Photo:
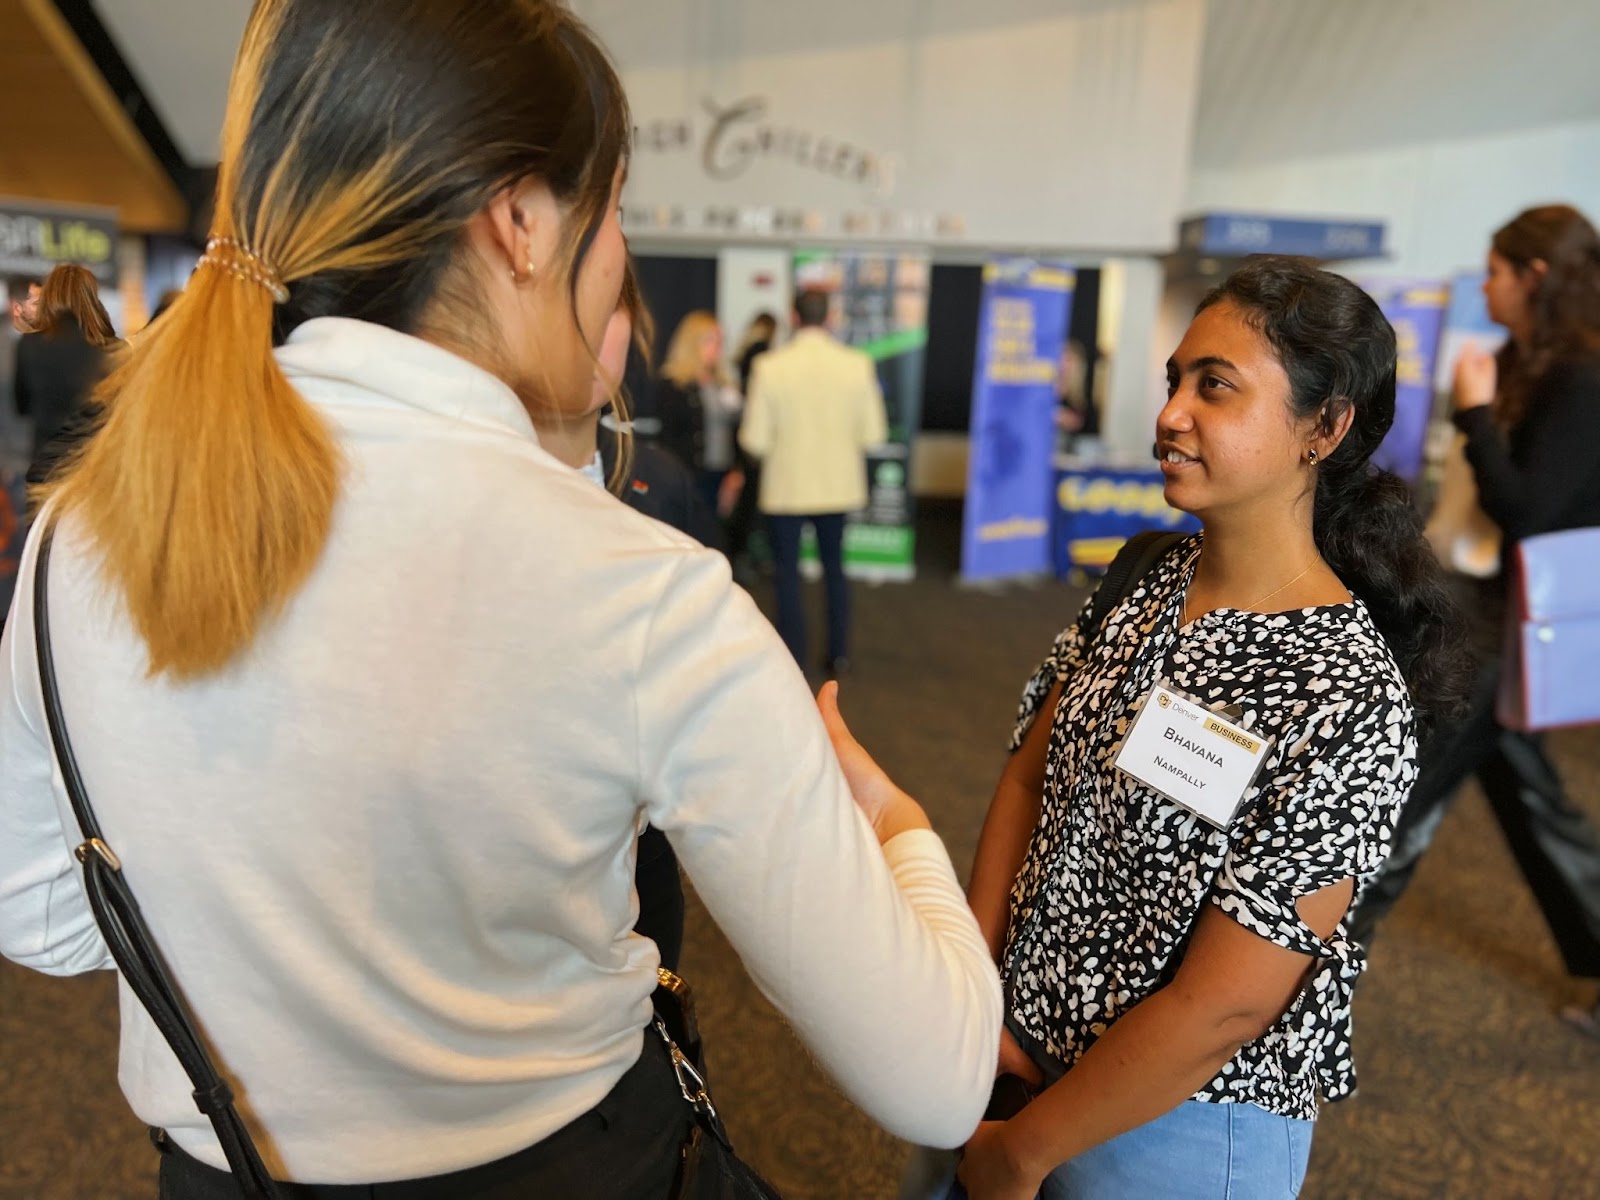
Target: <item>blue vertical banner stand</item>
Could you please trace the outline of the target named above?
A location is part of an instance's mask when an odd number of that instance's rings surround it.
[[[1423,473],[1430,420],[1434,402],[1434,370],[1451,295],[1444,282],[1396,281],[1369,281],[1363,286],[1376,301],[1395,331],[1398,351],[1395,422],[1371,461],[1382,468],[1415,485]]]
[[[962,579],[973,582],[1044,573],[1052,568],[1051,535],[1055,500],[1054,467],[1058,371],[1065,341],[1075,281],[1071,266],[1008,258],[986,264],[980,312],[962,548]]]

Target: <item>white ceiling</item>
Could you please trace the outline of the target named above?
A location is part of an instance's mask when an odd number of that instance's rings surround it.
[[[1600,118],[1600,0],[1210,0],[1193,158],[1195,166],[1214,169]],[[571,0],[612,49],[623,69],[691,64],[791,50],[815,49],[989,28],[1073,12],[1159,2],[1153,0],[683,0]],[[249,0],[95,0],[95,5],[184,154],[197,164],[214,162],[230,66],[250,7]]]
[[[1600,0],[1210,0],[1193,159],[1200,169],[1256,164],[1398,145],[1459,138],[1600,118]]]
[[[94,6],[183,155],[195,166],[216,163],[229,77],[251,6],[251,0],[93,0]]]
[[[1151,0],[799,0],[568,0],[571,8],[600,33],[622,70],[703,63],[728,58],[815,51],[977,31],[1046,20],[1074,14],[1143,6]]]

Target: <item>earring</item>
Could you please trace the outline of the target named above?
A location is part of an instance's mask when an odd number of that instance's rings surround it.
[[[1308,452],[1308,461],[1309,465],[1314,466],[1317,464],[1319,456],[1318,451],[1313,448]]]
[[[514,267],[510,272],[510,276],[513,282],[519,285],[532,279],[536,272],[535,263],[530,260],[526,267],[526,274],[520,274]]]

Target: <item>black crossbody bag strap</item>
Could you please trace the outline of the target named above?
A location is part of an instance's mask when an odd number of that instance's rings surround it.
[[[278,1193],[235,1106],[233,1096],[205,1046],[175,981],[166,967],[123,874],[121,861],[105,840],[92,808],[68,737],[53,660],[49,628],[48,570],[55,529],[53,522],[41,536],[34,575],[33,616],[39,675],[51,740],[83,841],[74,851],[83,868],[83,883],[97,924],[125,980],[151,1016],[193,1084],[196,1107],[210,1119],[236,1182],[249,1200],[271,1200]]]
[[[1132,593],[1143,578],[1173,547],[1186,538],[1186,534],[1167,531],[1145,531],[1130,538],[1113,559],[1091,601],[1087,620],[1086,643],[1092,643],[1097,637],[1109,614]]]

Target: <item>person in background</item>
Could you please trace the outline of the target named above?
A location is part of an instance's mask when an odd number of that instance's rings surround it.
[[[27,450],[26,428],[15,408],[14,381],[17,346],[22,336],[30,331],[37,312],[40,282],[36,276],[18,275],[5,278],[8,320],[0,328],[0,452],[8,455],[25,454]]]
[[[1462,784],[1475,775],[1574,978],[1600,979],[1600,834],[1569,797],[1540,737],[1501,728],[1495,714],[1507,591],[1518,541],[1539,534],[1600,525],[1600,284],[1600,235],[1583,213],[1558,204],[1526,210],[1493,235],[1484,290],[1489,316],[1511,335],[1495,357],[1473,347],[1463,353],[1454,372],[1453,404],[1482,508],[1502,533],[1502,579],[1462,581],[1476,615],[1473,643],[1481,668],[1468,716],[1446,729],[1426,748],[1421,774],[1397,834],[1395,850],[1357,912],[1358,926],[1369,935],[1400,897]],[[1564,1016],[1583,1031],[1600,1038],[1599,1006],[1565,1010]],[[1575,570],[1598,570],[1594,564],[1572,564]]]
[[[110,369],[113,353],[123,347],[99,298],[98,285],[92,273],[81,265],[65,264],[54,268],[43,284],[32,329],[18,345],[15,387],[17,413],[34,421],[28,481],[39,484],[84,440],[92,426],[89,403],[94,388]]]
[[[659,949],[634,931],[636,837],[647,822],[663,830],[728,941],[842,1092],[897,1136],[957,1145],[979,1120],[999,1039],[1000,987],[943,846],[903,791],[853,799],[834,748],[836,713],[819,705],[722,556],[627,508],[551,454],[541,433],[594,411],[596,359],[628,271],[619,204],[633,124],[617,72],[586,25],[552,0],[436,0],[258,0],[245,30],[223,125],[213,236],[183,299],[129,352],[105,386],[106,421],[43,493],[0,654],[0,954],[62,976],[112,968],[71,848],[81,841],[58,781],[35,647],[34,580],[49,535],[50,638],[65,718],[103,833],[271,1171],[286,1183],[355,1186],[366,1197],[540,1196],[651,1200],[668,1195],[695,1119],[652,1017]],[[140,1119],[160,1131],[162,1200],[239,1196],[223,1151],[165,1040],[123,980],[120,1082]]]
[[[1092,631],[1085,615],[1063,632],[1025,690],[1012,748],[982,831],[968,895],[1007,988],[1007,1018],[998,1070],[1026,1093],[969,1141],[958,1175],[973,1200],[1121,1200],[1284,1200],[1300,1191],[1320,1104],[1352,1094],[1351,1001],[1365,958],[1345,924],[1349,904],[1380,865],[1415,771],[1417,727],[1450,710],[1468,682],[1456,613],[1402,481],[1369,465],[1395,417],[1396,336],[1373,300],[1349,281],[1295,259],[1259,258],[1244,266],[1207,297],[1168,365],[1168,401],[1155,427],[1168,504],[1201,517],[1204,533],[1177,543]],[[1162,731],[1136,745],[1135,721]],[[1215,768],[1224,753],[1235,757],[1232,778]]]
[[[10,276],[6,281],[8,301],[8,315],[13,332],[20,336],[32,331],[36,320],[42,284],[38,277],[27,275]]]
[[[843,538],[847,514],[865,507],[868,497],[865,451],[887,439],[886,415],[875,365],[866,353],[843,345],[826,330],[831,298],[825,291],[804,290],[796,300],[796,335],[787,345],[755,359],[740,437],[741,448],[761,462],[760,506],[767,519],[774,552],[778,629],[798,664],[807,668],[808,642],[799,571],[800,542],[805,524],[813,527],[826,583],[828,643],[823,671],[833,677],[848,671],[850,647],[850,592],[843,564]]]
[[[1056,381],[1058,401],[1056,416],[1057,426],[1068,449],[1079,439],[1096,439],[1100,433],[1100,411],[1095,396],[1091,395],[1089,383],[1089,362],[1083,344],[1073,339],[1066,344],[1060,360]]]
[[[656,407],[660,425],[658,443],[694,472],[706,506],[720,515],[723,485],[736,463],[735,433],[739,422],[740,397],[731,385],[722,362],[723,336],[715,317],[707,311],[693,311],[684,317],[673,334],[656,386]]]
[[[760,462],[739,446],[737,450],[738,464],[736,494],[728,520],[728,543],[736,574],[748,581],[754,574],[751,562],[751,541],[759,517]],[[771,349],[778,332],[777,319],[771,312],[762,312],[752,320],[741,342],[736,359],[741,397],[748,397],[754,362]]]

